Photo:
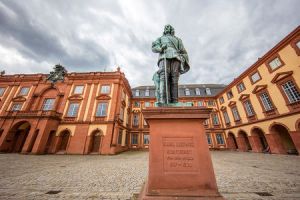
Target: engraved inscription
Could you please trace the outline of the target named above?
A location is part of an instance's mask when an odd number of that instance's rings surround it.
[[[188,172],[197,171],[198,169],[197,163],[195,160],[196,156],[195,147],[193,140],[193,138],[173,138],[167,137],[169,138],[163,138],[164,161],[164,171],[167,172]]]

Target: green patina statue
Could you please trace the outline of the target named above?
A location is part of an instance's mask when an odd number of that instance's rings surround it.
[[[156,95],[157,101],[159,105],[173,104],[178,102],[178,85],[179,75],[185,73],[190,70],[188,55],[186,51],[180,38],[176,37],[174,28],[170,25],[166,25],[164,29],[163,35],[156,40],[152,44],[152,51],[155,53],[159,53],[158,61],[158,65],[159,69],[153,76],[153,80],[155,84],[156,90]]]
[[[53,67],[54,70],[50,72],[49,77],[48,75],[47,80],[51,81],[52,85],[53,84],[60,80],[61,81],[63,81],[65,76],[67,73],[67,71],[62,65],[58,64]]]

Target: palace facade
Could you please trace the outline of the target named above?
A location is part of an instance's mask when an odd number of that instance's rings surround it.
[[[52,83],[47,80],[47,74],[26,74],[0,75],[0,151],[39,154],[51,153],[64,154],[114,154],[131,149],[139,150],[148,148],[150,140],[148,126],[142,115],[142,109],[153,106],[155,101],[153,86],[143,86],[131,88],[123,72],[118,68],[115,72],[68,73],[63,82]],[[216,84],[197,84],[179,85],[179,102],[191,102],[193,106],[207,106],[213,109],[211,116],[205,123],[207,141],[211,149],[229,149],[242,151],[265,152],[280,154],[298,154],[300,148],[300,27],[298,27],[228,85]]]

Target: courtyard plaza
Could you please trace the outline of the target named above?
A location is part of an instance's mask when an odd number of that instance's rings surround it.
[[[44,155],[0,154],[0,199],[114,199],[135,199],[141,188],[147,176],[148,164],[148,152],[144,151],[132,151],[112,156],[92,155],[88,156],[76,155]],[[220,192],[227,200],[245,200],[282,199],[293,200],[300,199],[300,156],[285,155],[263,154],[244,152],[222,151],[211,151],[212,158],[218,186]]]

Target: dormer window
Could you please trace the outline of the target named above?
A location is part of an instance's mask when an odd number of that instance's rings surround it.
[[[205,90],[207,95],[211,95],[211,91],[210,88],[206,88],[206,90]]]
[[[190,90],[187,88],[185,88],[185,94],[186,96],[190,96]]]
[[[135,96],[140,96],[140,91],[139,90],[135,90]]]
[[[199,88],[195,88],[195,91],[196,95],[200,95],[201,93]]]
[[[150,92],[148,88],[145,90],[145,96],[148,96],[146,97],[150,96]]]

